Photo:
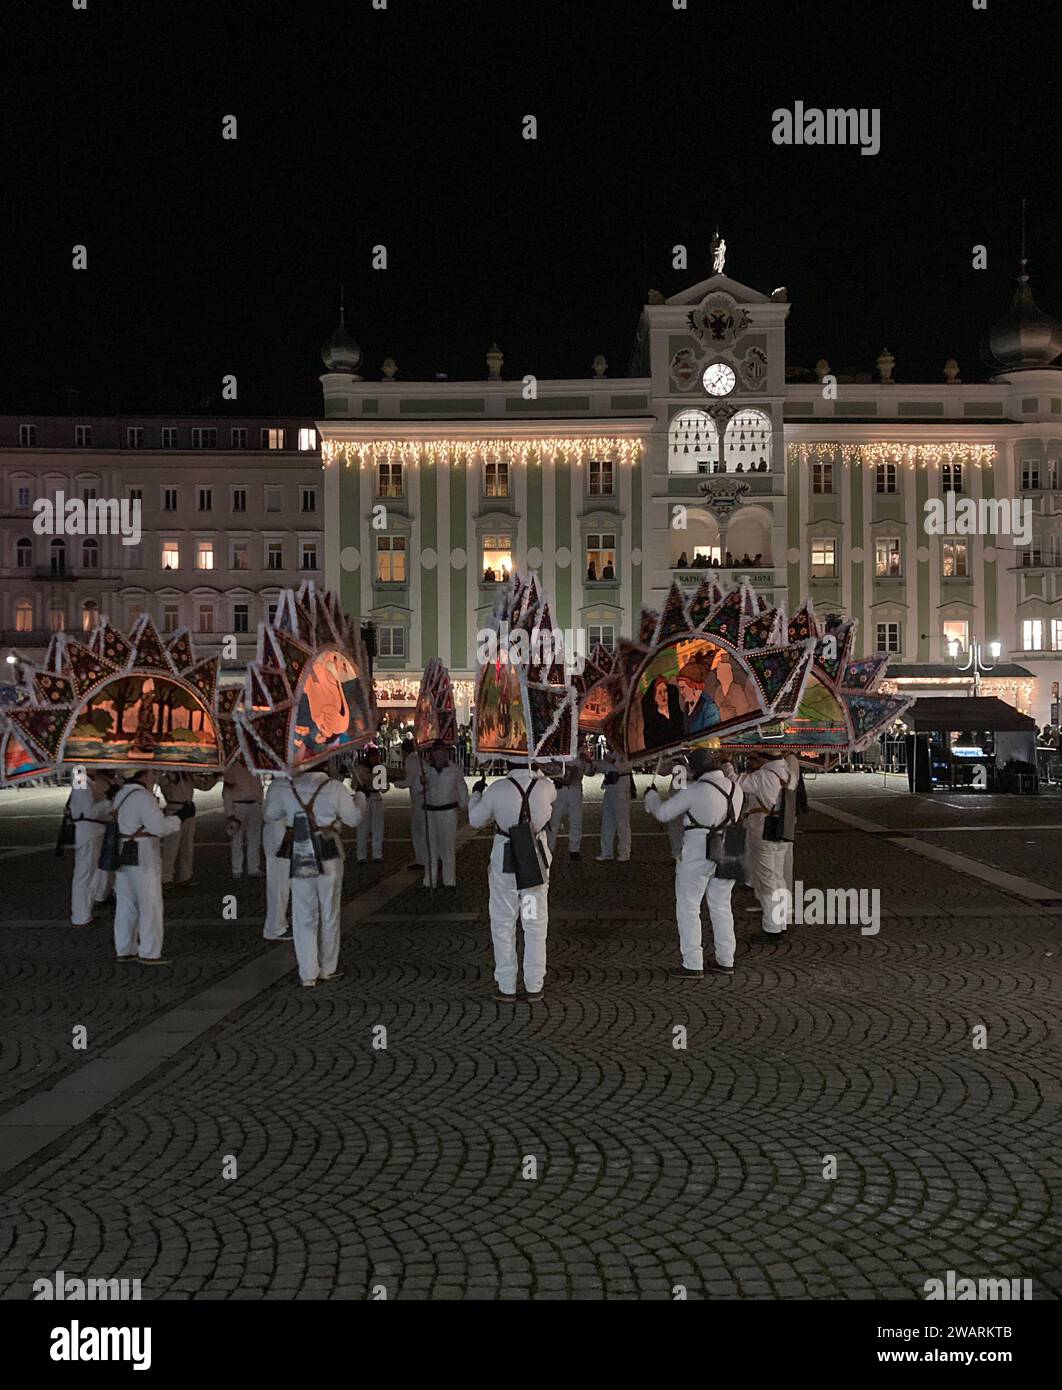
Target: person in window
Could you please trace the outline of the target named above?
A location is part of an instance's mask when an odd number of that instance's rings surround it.
[[[715,568],[720,568],[720,562],[718,556],[713,556],[711,559],[711,566]]]
[[[751,567],[752,561],[747,551],[743,555],[740,563],[742,567]]]
[[[483,583],[491,583],[495,582],[495,574],[493,569],[489,566],[484,568]]]
[[[677,564],[677,568],[689,568],[689,563],[687,554],[684,550],[680,555]]]
[[[594,561],[590,561],[587,568],[587,582],[597,582],[596,564]]]
[[[757,552],[753,559],[752,563],[757,566],[761,564],[762,560],[762,552]]]
[[[611,562],[605,565],[602,575],[602,580],[609,581],[615,580],[615,571]]]
[[[726,549],[724,560],[724,567],[729,568],[733,568],[733,558],[730,551]]]

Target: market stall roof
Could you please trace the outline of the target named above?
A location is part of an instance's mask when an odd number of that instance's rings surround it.
[[[1014,707],[995,697],[928,697],[917,699],[912,707],[902,719],[917,732],[947,731],[972,732],[988,731],[1001,732],[1035,731],[1038,727],[1033,719],[1018,712]]]

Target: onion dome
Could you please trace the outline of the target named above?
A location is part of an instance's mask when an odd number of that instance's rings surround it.
[[[339,324],[330,338],[322,347],[321,356],[325,366],[330,372],[354,374],[362,358],[361,350],[353,337],[348,331],[345,324],[345,309],[341,301]]]
[[[1062,352],[1062,323],[1041,311],[1035,303],[1030,286],[1026,258],[1022,256],[1016,290],[1008,313],[992,327],[985,344],[986,355],[992,364],[1004,371],[1049,367]]]

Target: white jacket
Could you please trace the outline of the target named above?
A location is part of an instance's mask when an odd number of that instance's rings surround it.
[[[467,786],[464,776],[456,764],[449,763],[440,770],[429,764],[424,765],[427,785],[425,799],[425,804],[429,810],[455,803],[461,809],[467,808],[469,801]]]
[[[499,831],[509,831],[519,820],[523,798],[507,778],[499,778],[489,785],[484,792],[473,792],[468,807],[469,822],[474,827],[488,826],[493,822]],[[534,783],[529,799],[529,811],[534,834],[542,831],[549,822],[556,797],[556,789],[551,781],[522,767],[512,768],[510,775],[523,789]]]
[[[281,822],[287,828],[293,828],[295,816],[313,803],[311,830],[333,835],[343,849],[339,832],[341,825],[356,828],[364,815],[366,803],[363,793],[352,794],[343,784],[323,771],[317,770],[299,774],[292,780],[278,778],[271,784],[264,808],[264,817],[267,823]]]

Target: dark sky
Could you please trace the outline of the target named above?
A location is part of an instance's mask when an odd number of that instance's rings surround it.
[[[79,387],[85,410],[192,412],[218,393],[223,373],[238,375],[241,410],[318,412],[319,346],[335,324],[339,277],[346,279],[349,325],[363,347],[369,377],[390,353],[404,376],[484,377],[483,353],[495,338],[506,352],[505,375],[586,375],[597,352],[621,375],[648,288],[669,294],[709,273],[709,242],[718,220],[729,246],[727,272],[761,289],[790,288],[789,363],[809,366],[825,355],[836,372],[868,371],[885,344],[896,354],[898,380],[939,379],[942,361],[955,354],[967,380],[983,375],[978,340],[1008,301],[1018,253],[1020,197],[1028,196],[1032,278],[1042,308],[1062,313],[1062,214],[1058,0],[990,0],[984,13],[967,0],[691,0],[685,13],[663,0],[391,0],[381,13],[367,0],[94,0],[83,13],[64,0],[5,7],[1,82],[3,211],[0,245],[0,410],[49,410],[57,387]],[[869,158],[852,148],[784,148],[771,143],[773,109],[804,106],[881,108],[882,152]],[[689,246],[690,272],[671,270],[670,247]],[[373,272],[369,249],[386,244],[391,268]],[[71,270],[73,244],[88,245],[89,270]],[[238,141],[221,140],[222,116],[238,116]],[[988,270],[971,269],[973,244],[988,245]],[[521,118],[538,117],[538,141],[521,139]]]

